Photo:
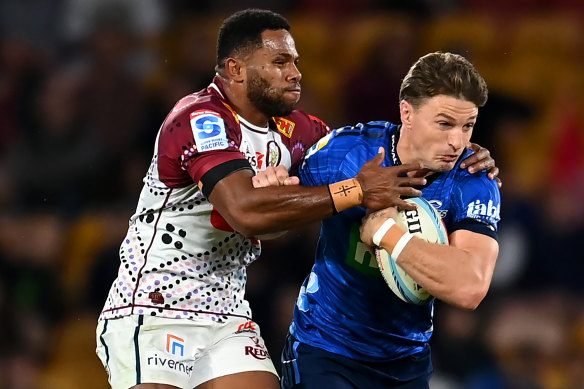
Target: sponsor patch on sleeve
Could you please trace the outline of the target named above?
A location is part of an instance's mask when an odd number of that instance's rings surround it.
[[[277,127],[278,131],[284,135],[289,138],[291,138],[295,125],[295,123],[289,120],[279,117],[274,117],[274,120]]]
[[[220,115],[216,112],[207,110],[198,110],[190,114],[190,122],[198,152],[201,152],[213,150],[224,149],[228,147],[228,142],[224,122]]]

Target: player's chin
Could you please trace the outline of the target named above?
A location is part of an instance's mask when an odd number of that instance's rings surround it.
[[[292,111],[298,102],[299,102],[300,98],[300,94],[291,93],[287,93],[286,96],[285,101],[285,105],[291,109]]]
[[[286,116],[290,114],[294,111],[297,101],[291,102],[286,101],[285,104],[281,105],[279,110],[278,110],[277,114],[271,116]]]
[[[456,163],[455,161],[453,162],[448,162],[442,161],[436,164],[436,165],[432,170],[436,172],[445,172],[449,171],[453,169]]]

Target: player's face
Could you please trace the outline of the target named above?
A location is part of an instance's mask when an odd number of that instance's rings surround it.
[[[406,102],[401,104],[408,104],[411,111],[408,122],[404,124],[404,130],[411,132],[410,137],[411,143],[408,149],[414,160],[422,163],[431,170],[441,172],[451,170],[469,142],[471,137],[473,128],[478,115],[478,107],[472,102],[445,95],[439,95],[426,100],[416,109]]]
[[[252,104],[260,111],[268,116],[284,116],[291,113],[299,99],[301,89],[300,84],[301,74],[297,67],[299,57],[295,47],[294,41],[287,30],[267,30],[262,33],[263,41],[263,47],[255,51],[246,61],[247,87],[247,95]]]

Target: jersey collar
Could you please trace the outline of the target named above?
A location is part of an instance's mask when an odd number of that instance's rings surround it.
[[[397,145],[400,137],[401,125],[395,127],[393,131],[391,133],[389,149],[389,152],[392,163],[393,166],[397,166],[402,164],[397,152]]]

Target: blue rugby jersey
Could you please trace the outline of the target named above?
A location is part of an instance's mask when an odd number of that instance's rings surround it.
[[[433,302],[421,306],[405,303],[392,293],[381,276],[374,255],[359,238],[359,225],[366,211],[364,207],[355,207],[323,220],[312,271],[303,284],[294,310],[290,333],[301,342],[352,358],[368,361],[386,361],[404,357],[420,352],[427,346],[432,333]],[[372,122],[337,129],[310,148],[298,174],[303,185],[312,186],[324,185],[354,177],[365,162],[373,158],[381,146],[387,150],[383,166],[401,165],[396,149],[400,126],[387,122]],[[500,207],[500,193],[496,182],[488,178],[485,172],[472,175],[459,167],[460,161],[471,152],[467,151],[459,160],[453,170],[429,177],[428,183],[422,190],[423,196],[439,209],[449,233],[460,228],[492,236],[495,240]]]

